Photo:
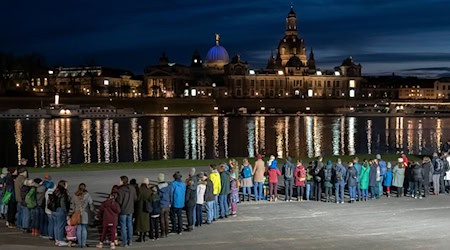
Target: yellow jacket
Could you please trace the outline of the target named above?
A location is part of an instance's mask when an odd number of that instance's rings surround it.
[[[216,171],[210,173],[209,177],[213,184],[213,194],[218,196],[221,190],[221,183],[220,174]]]

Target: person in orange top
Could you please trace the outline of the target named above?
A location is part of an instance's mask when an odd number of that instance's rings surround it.
[[[254,189],[255,201],[259,201],[259,200],[263,199],[263,192],[264,174],[266,170],[265,169],[265,164],[263,160],[262,161],[262,156],[263,155],[259,154],[257,156],[257,160],[254,165],[252,172],[254,180]]]

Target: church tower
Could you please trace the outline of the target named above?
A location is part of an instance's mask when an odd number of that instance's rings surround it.
[[[288,36],[298,36],[297,27],[297,20],[296,15],[293,9],[293,5],[291,5],[291,9],[286,19],[286,30],[285,35]]]

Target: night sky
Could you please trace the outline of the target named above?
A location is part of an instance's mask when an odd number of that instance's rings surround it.
[[[242,59],[248,61],[251,68],[260,68],[265,66],[271,50],[275,50],[284,33],[286,17],[292,1],[280,0],[226,0],[204,1],[195,0],[135,1],[110,0],[44,1],[25,0],[21,1],[2,1],[0,51],[21,54],[37,52],[45,56],[47,63],[53,66],[59,65],[72,66],[94,61],[101,65],[129,69],[141,75],[145,66],[156,64],[161,53],[166,52],[172,62],[188,64],[195,49],[205,57],[209,48],[214,45],[214,33],[221,33],[221,45],[225,47],[231,56],[239,53]],[[341,63],[343,59],[351,55],[357,63],[362,63],[364,74],[388,74],[395,73],[422,76],[435,76],[450,75],[450,0],[296,0],[294,6],[298,20],[298,28],[308,47],[314,47],[317,66],[322,69],[331,69]]]

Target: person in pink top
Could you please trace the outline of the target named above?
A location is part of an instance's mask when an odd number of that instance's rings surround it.
[[[281,173],[277,167],[277,161],[275,160],[273,160],[267,172],[267,174],[269,178],[269,193],[270,197],[269,201],[277,201],[278,176],[281,176]]]
[[[303,201],[303,196],[306,180],[306,171],[301,161],[297,161],[297,165],[294,172],[295,184],[294,182],[297,192],[297,201]]]

